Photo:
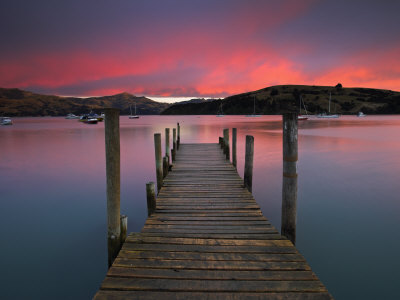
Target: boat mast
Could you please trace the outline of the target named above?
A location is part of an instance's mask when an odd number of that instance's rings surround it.
[[[254,94],[254,102],[253,115],[255,115],[255,102],[256,98]]]
[[[331,93],[330,91],[329,103],[328,114],[330,114],[330,110],[331,100]]]

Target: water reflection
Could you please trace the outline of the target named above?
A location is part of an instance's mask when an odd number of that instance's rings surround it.
[[[5,299],[39,298],[46,299],[88,299],[94,294],[106,272],[106,217],[104,124],[90,125],[60,118],[15,118],[15,126],[0,127],[1,154],[0,152],[1,233],[6,243],[2,243],[3,293]],[[400,249],[397,232],[400,227],[398,189],[400,162],[400,118],[396,116],[358,118],[345,116],[335,120],[313,119],[299,123],[299,180],[297,245],[310,263],[313,269],[337,299],[369,299],[392,298],[397,292],[393,283],[399,264],[397,253]],[[123,115],[120,120],[121,138],[121,211],[129,217],[129,231],[140,231],[146,217],[145,182],[155,181],[153,133],[162,133],[164,143],[165,127],[175,128],[177,122],[181,123],[181,142],[217,142],[224,128],[238,127],[238,173],[243,176],[245,141],[245,135],[250,134],[255,137],[253,192],[264,213],[276,227],[280,229],[280,216],[282,173],[281,116],[264,116],[260,118],[248,118],[241,116],[226,116],[220,119],[213,116],[143,116],[135,121]],[[21,274],[30,278],[27,289],[19,289]],[[44,280],[47,289],[40,288]]]

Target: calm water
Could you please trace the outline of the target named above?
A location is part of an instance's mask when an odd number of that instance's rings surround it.
[[[0,231],[2,239],[0,252],[2,293],[2,299],[91,299],[106,274],[106,208],[104,124],[89,125],[61,118],[14,118],[14,126],[0,126]],[[336,120],[311,120],[300,123],[299,132],[298,248],[336,299],[393,299],[397,297],[400,242],[399,236],[400,222],[400,116],[392,116],[360,118],[345,116]],[[157,132],[164,134],[164,127],[173,127],[180,121],[182,142],[217,142],[225,127],[238,127],[238,170],[242,177],[245,134],[255,136],[255,152],[253,192],[265,215],[279,230],[280,221],[282,157],[281,140],[281,116],[269,116],[254,118],[234,116],[219,118],[213,116],[144,116],[137,120],[130,120],[125,115],[121,120],[121,212],[129,216],[129,231],[140,231],[146,216],[145,182],[155,181],[155,168],[153,144],[153,134]]]

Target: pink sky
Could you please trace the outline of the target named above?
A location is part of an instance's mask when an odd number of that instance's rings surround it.
[[[24,6],[14,1],[2,5],[0,12],[1,32],[4,37],[0,50],[0,87],[15,87],[41,93],[80,96],[113,94],[125,91],[138,95],[157,96],[206,96],[221,97],[259,89],[273,85],[289,84],[336,85],[339,81],[345,87],[355,86],[388,89],[400,91],[400,22],[396,14],[400,9],[399,1],[389,1],[382,4],[377,1],[311,1],[241,1],[237,0],[191,1],[176,0],[154,1],[96,1],[94,6],[74,1],[61,4],[40,0],[33,3],[26,1]]]

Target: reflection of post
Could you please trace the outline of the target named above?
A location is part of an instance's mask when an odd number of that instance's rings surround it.
[[[107,204],[108,226],[108,266],[110,267],[117,256],[121,246],[120,233],[121,235],[120,220],[120,143],[119,120],[119,109],[107,108],[105,111],[105,131],[106,165],[107,191]]]
[[[238,129],[234,128],[232,130],[232,163],[235,168],[237,168],[237,155],[236,151],[237,135],[237,130]]]
[[[246,139],[245,158],[244,179],[244,186],[250,191],[248,192],[252,192],[252,185],[253,167],[254,147],[254,137],[247,134]]]
[[[154,133],[155,156],[156,164],[156,168],[157,188],[157,192],[159,192],[162,186],[163,182],[163,161],[162,156],[161,139],[161,135],[160,133],[156,133],[155,135]]]
[[[169,168],[170,160],[170,130],[171,129],[167,128],[165,130],[165,154],[167,158],[168,162],[168,166]]]
[[[296,222],[297,190],[297,172],[298,150],[298,119],[296,113],[283,114],[283,174],[282,197],[282,211],[281,230],[281,234],[286,237],[295,244],[296,240]]]
[[[176,152],[176,128],[173,128],[173,146],[171,151],[172,157],[172,162],[176,161],[175,160]]]
[[[229,160],[230,158],[229,140],[229,129],[225,129],[223,130],[224,142],[224,154],[226,155],[226,159]]]

